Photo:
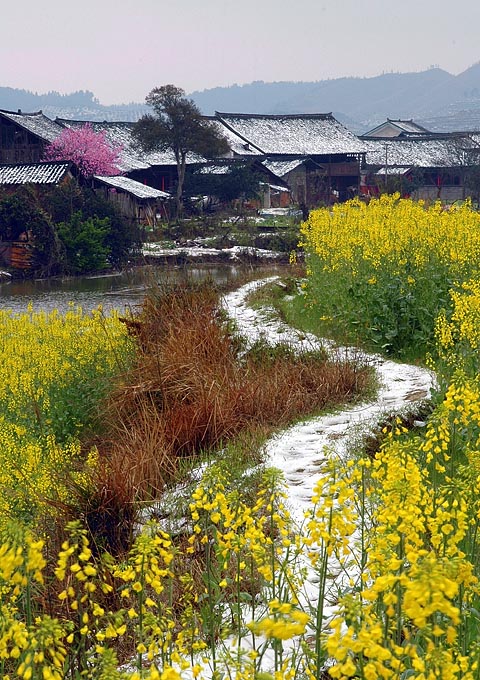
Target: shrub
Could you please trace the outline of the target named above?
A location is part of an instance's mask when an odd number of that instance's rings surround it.
[[[68,222],[59,223],[56,228],[59,236],[65,248],[65,269],[75,274],[97,271],[107,267],[110,250],[106,242],[106,238],[111,226],[109,218],[101,219],[97,217],[84,218],[81,212],[76,212]]]

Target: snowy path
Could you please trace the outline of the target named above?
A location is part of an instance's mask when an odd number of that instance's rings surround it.
[[[261,337],[273,344],[284,342],[306,349],[322,346],[340,357],[359,357],[375,366],[381,387],[374,402],[355,405],[331,414],[310,419],[292,426],[269,440],[266,445],[267,461],[283,472],[289,498],[289,510],[298,528],[302,525],[306,510],[310,508],[313,485],[327,456],[335,455],[342,457],[348,453],[350,442],[358,431],[365,432],[372,428],[387,414],[405,412],[414,407],[416,401],[428,398],[434,383],[434,376],[425,369],[384,360],[381,356],[364,354],[353,348],[336,348],[330,341],[320,341],[313,336],[299,333],[280,321],[273,310],[254,310],[245,304],[248,295],[253,289],[279,277],[274,277],[249,283],[224,297],[223,306],[228,315],[236,322],[239,332],[253,342]],[[299,595],[300,607],[307,611],[316,606],[319,595],[318,576],[312,569],[306,556],[301,555],[299,565],[306,573],[302,591]],[[222,668],[226,676],[230,673],[228,658],[235,658],[237,639],[232,636],[223,642],[216,654],[218,668]],[[273,674],[275,664],[274,646],[263,640],[266,645],[261,658],[261,669]],[[203,651],[201,657],[201,680],[211,680],[215,675],[211,652]],[[329,586],[325,595],[323,614],[327,620],[335,614],[336,602],[329,598]],[[247,604],[242,608],[245,621],[258,620],[258,610],[253,614]],[[283,650],[294,649],[299,640],[294,639],[282,642]],[[241,643],[244,651],[251,649],[250,637],[243,637]],[[182,677],[193,680],[193,674],[188,670],[181,670]],[[262,637],[257,635],[257,648]],[[346,573],[342,568],[342,580]]]
[[[367,431],[376,425],[384,415],[399,412],[405,413],[413,409],[416,401],[428,398],[434,383],[434,375],[423,368],[386,360],[377,355],[360,354],[355,349],[337,348],[336,352],[345,357],[358,355],[376,367],[380,388],[374,402],[355,405],[333,415],[326,415],[296,424],[268,441],[266,445],[266,453],[272,465],[283,471],[288,489],[292,516],[300,525],[310,504],[313,484],[328,451],[330,455],[342,456],[347,452],[350,440],[359,429]],[[268,310],[254,310],[246,305],[246,297],[254,289],[278,277],[251,282],[224,297],[224,307],[230,317],[236,321],[240,333],[254,341],[262,336],[271,343],[287,342],[305,348],[322,346],[333,349],[332,344],[318,339],[310,335],[302,335],[279,320]]]

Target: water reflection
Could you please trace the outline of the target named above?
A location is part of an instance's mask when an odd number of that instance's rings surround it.
[[[51,311],[55,309],[61,312],[66,311],[72,303],[81,306],[84,311],[90,311],[101,305],[105,312],[116,309],[123,313],[128,309],[134,309],[140,305],[148,288],[161,280],[181,281],[187,277],[198,280],[210,276],[219,283],[223,283],[238,275],[239,269],[231,265],[218,266],[214,265],[191,266],[185,267],[161,267],[147,266],[112,274],[86,277],[42,279],[0,283],[0,308],[20,312],[25,312],[31,302],[34,311]]]

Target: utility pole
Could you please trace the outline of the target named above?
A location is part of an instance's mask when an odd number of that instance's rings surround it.
[[[388,190],[388,143],[384,142],[385,156],[385,178],[384,176],[385,184],[385,191],[387,194]]]

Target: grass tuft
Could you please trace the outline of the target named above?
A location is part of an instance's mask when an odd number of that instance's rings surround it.
[[[239,437],[248,442],[248,433],[262,431],[265,437],[279,427],[283,427],[300,418],[355,398],[369,386],[371,377],[370,371],[354,362],[344,363],[329,360],[322,351],[297,353],[285,344],[272,349],[262,340],[245,353],[244,343],[236,337],[220,308],[219,294],[210,281],[158,286],[148,295],[138,318],[124,320],[138,347],[137,360],[118,386],[106,405],[102,418],[105,432],[95,443],[100,453],[100,468],[95,470],[90,498],[79,498],[83,507],[78,509],[86,518],[91,532],[114,552],[124,549],[137,518],[134,509],[136,504],[158,498],[166,486],[177,479],[184,461],[190,462],[222,448],[229,457],[228,443]],[[117,527],[110,536],[108,526]]]

